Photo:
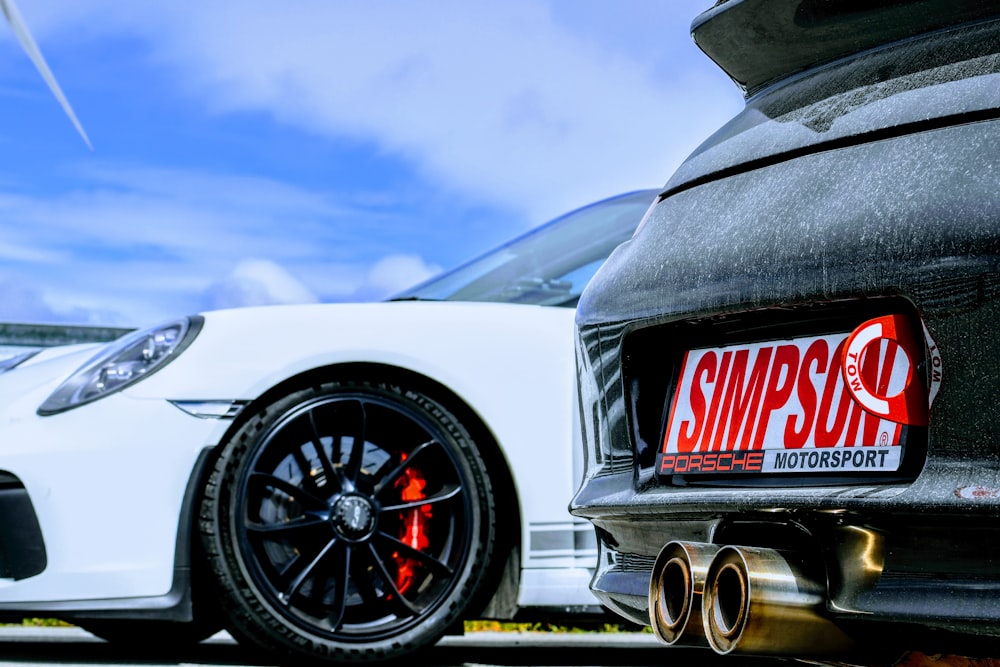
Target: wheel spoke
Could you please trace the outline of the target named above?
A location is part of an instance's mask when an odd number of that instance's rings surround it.
[[[346,608],[347,594],[347,587],[351,565],[351,559],[353,548],[349,544],[345,546],[343,558],[341,560],[341,567],[336,568],[333,574],[333,581],[336,588],[336,596],[328,618],[330,626],[333,631],[339,630],[343,622]]]
[[[359,399],[356,403],[358,410],[356,414],[352,416],[355,420],[352,436],[353,440],[352,446],[346,472],[346,478],[352,485],[356,484],[359,476],[362,465],[366,438],[366,414],[364,402]]]
[[[330,528],[329,518],[313,515],[307,517],[284,522],[264,523],[249,521],[245,522],[245,527],[248,532],[270,539],[276,539],[294,536]]]
[[[331,483],[336,482],[343,490],[342,480],[335,468],[321,441],[320,431],[317,422],[317,408],[309,411],[308,415],[311,432],[311,439],[314,447],[317,453],[324,476]],[[339,450],[339,435],[333,439]],[[333,452],[336,457],[338,452]]]
[[[360,557],[355,560],[355,575],[354,580],[357,590],[361,597],[363,605],[368,608],[375,608],[380,604],[381,600],[380,596],[371,579],[370,568],[366,568],[359,562],[363,559]]]
[[[403,596],[383,560],[376,550],[373,543],[369,542],[368,547],[376,567],[387,586],[391,587],[392,592],[388,599],[389,603],[397,609],[397,613],[404,615],[415,615],[419,612],[418,608]]]
[[[289,453],[302,478],[302,485],[319,496],[328,495],[328,490],[322,489],[317,478],[319,472],[308,454],[308,447],[315,447],[314,438],[314,431],[308,414],[300,414],[287,422],[272,436],[272,440],[277,444],[276,450]],[[293,469],[288,469],[289,476],[294,475]]]
[[[327,557],[330,552],[338,542],[336,539],[331,539],[319,552],[314,558],[303,566],[301,568],[288,584],[284,591],[281,595],[282,601],[288,603],[293,596],[299,591],[306,580]],[[320,589],[319,582],[314,580],[313,593]]]
[[[379,532],[378,537],[383,540],[389,543],[393,549],[405,552],[406,556],[420,562],[440,574],[448,576],[453,576],[455,572],[450,566],[426,553],[416,549],[395,537],[383,532]]]
[[[291,453],[297,465],[303,476],[303,484],[308,486],[313,492],[322,493],[316,481],[314,471],[302,450],[301,446],[293,446]]]
[[[248,480],[250,487],[254,490],[262,490],[270,487],[283,492],[303,505],[324,509],[327,505],[326,501],[287,480],[268,473],[255,472],[250,475]]]
[[[443,502],[453,499],[462,493],[462,486],[455,484],[444,486],[439,492],[434,495],[418,500],[387,506],[383,506],[380,510],[381,513],[400,511],[412,509]]]
[[[387,488],[391,488],[394,483],[400,476],[414,461],[420,454],[427,451],[434,445],[441,445],[435,440],[431,440],[421,444],[407,454],[405,458],[392,470],[384,477],[379,482],[375,487],[373,495],[378,497],[380,493]]]

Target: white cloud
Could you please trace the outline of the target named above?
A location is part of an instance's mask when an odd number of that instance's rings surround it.
[[[249,12],[244,5],[202,3],[193,15],[201,27],[182,43],[174,41],[168,58],[187,59],[188,83],[223,111],[266,110],[282,120],[328,136],[351,135],[375,141],[382,149],[413,161],[431,180],[494,202],[518,203],[539,217],[549,217],[578,202],[666,181],[670,168],[728,115],[731,108],[695,108],[690,102],[705,83],[677,78],[667,82],[652,77],[646,64],[597,46],[556,24],[543,2],[470,3],[462,1],[433,4],[394,3],[375,12],[367,5],[337,3],[257,4]]]
[[[47,296],[43,290],[17,275],[0,276],[0,321],[38,323],[57,322],[87,324],[119,323],[121,319],[121,315],[102,306],[97,306],[89,308],[71,304],[61,304]]]
[[[213,283],[205,290],[206,306],[212,309],[281,304],[303,304],[320,302],[320,297],[302,281],[279,263],[265,259],[242,259],[226,277]],[[338,265],[327,267],[338,279],[327,282],[327,300],[342,301],[374,301],[381,300],[432,277],[441,271],[441,267],[428,263],[417,255],[391,255],[381,258],[368,268],[361,265]]]
[[[441,267],[425,262],[421,257],[414,255],[391,255],[381,259],[373,265],[368,274],[367,280],[368,286],[386,297],[424,281],[441,271]]]
[[[317,297],[345,299],[383,296],[387,287],[367,288],[368,272],[374,263],[397,249],[398,240],[410,234],[410,219],[392,211],[392,203],[360,194],[310,190],[267,179],[228,176],[199,171],[111,167],[100,165],[85,172],[90,189],[35,196],[0,194],[0,260],[19,275],[0,291],[8,305],[0,304],[0,319],[93,320],[91,313],[110,324],[141,325],[207,308],[257,304],[317,301]]]
[[[39,290],[14,278],[8,277],[0,277],[0,321],[41,322],[50,321],[57,318],[57,315],[47,303]]]
[[[293,3],[174,0],[166,3],[76,2],[50,0],[47,9],[37,8],[39,29],[61,30],[77,39],[109,33],[141,35],[149,44],[151,60],[172,71],[190,99],[218,113],[265,112],[280,122],[329,138],[357,138],[410,162],[432,183],[495,204],[520,207],[536,219],[546,219],[576,204],[627,190],[662,184],[679,161],[742,105],[734,86],[695,49],[686,31],[693,17],[712,3],[633,2],[576,4],[554,0],[512,0],[500,3],[462,0],[353,2],[300,1]]]
[[[273,261],[261,259],[244,259],[238,263],[231,273],[224,279],[212,285],[208,291],[211,308],[227,308],[264,305],[316,303],[319,299],[313,292],[284,268]]]
[[[0,258],[13,269],[0,276],[0,320],[73,321],[140,326],[199,310],[282,303],[309,303],[321,300],[350,301],[382,299],[438,273],[442,267],[415,254],[395,251],[395,241],[413,232],[409,218],[391,212],[392,202],[358,193],[341,195],[298,188],[261,178],[230,177],[195,171],[132,168],[115,170],[102,165],[87,172],[94,189],[41,197],[0,195],[0,239]]]
[[[628,4],[575,0],[427,0],[338,1],[188,0],[148,3],[113,0],[38,0],[22,8],[44,52],[64,62],[86,53],[86,76],[74,83],[89,94],[97,117],[104,83],[114,80],[116,46],[126,43],[164,90],[123,85],[141,110],[169,101],[180,125],[202,123],[205,115],[273,119],[277,126],[315,135],[319,154],[405,164],[404,192],[395,191],[396,179],[375,177],[365,192],[332,181],[319,186],[292,186],[266,165],[230,156],[207,159],[194,169],[116,163],[122,145],[103,152],[98,128],[88,128],[98,149],[75,174],[76,187],[44,191],[18,182],[16,164],[0,174],[0,261],[33,276],[6,289],[23,313],[35,302],[40,317],[85,311],[121,324],[140,324],[207,307],[300,298],[355,300],[382,298],[424,279],[444,265],[463,257],[435,255],[441,247],[473,251],[473,230],[493,241],[605,195],[663,183],[679,160],[742,104],[733,86],[693,47],[686,32],[692,16],[712,3],[631,0]],[[162,149],[146,153],[132,146],[124,154],[146,159],[198,160],[193,154]],[[418,228],[406,216],[411,211],[442,213],[441,223]],[[464,217],[461,231],[442,218],[459,206],[489,215]],[[272,264],[233,270],[244,258],[265,258]],[[70,95],[79,112],[87,110],[87,97]],[[500,211],[518,211],[496,225]],[[265,138],[280,143],[280,132]]]

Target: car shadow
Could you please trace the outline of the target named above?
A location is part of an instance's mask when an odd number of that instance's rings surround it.
[[[633,638],[592,633],[554,637],[527,636],[517,633],[472,633],[461,637],[447,637],[437,645],[397,661],[391,666],[460,667],[471,665],[521,666],[525,667],[595,665],[618,667],[647,665],[659,667],[668,662],[673,667],[721,665],[724,661],[729,667],[756,667],[786,665],[791,662],[768,658],[725,658],[701,649],[667,649],[656,644],[649,635],[638,635]],[[72,633],[58,631],[26,633],[9,630],[0,634],[0,664],[41,664],[184,665],[220,665],[227,666],[276,664],[258,651],[241,646],[225,635],[219,635],[194,646],[173,648],[155,647],[141,648],[121,646],[94,638],[82,631],[72,629]]]

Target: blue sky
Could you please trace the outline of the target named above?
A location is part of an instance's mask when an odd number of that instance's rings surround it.
[[[0,321],[101,323],[137,326],[212,308],[270,303],[380,299],[572,208],[624,191],[661,185],[686,155],[743,106],[736,87],[690,42],[689,22],[715,0],[422,0],[306,0],[281,3],[252,0],[18,0],[18,7],[94,146],[86,147],[5,24],[0,32]]]

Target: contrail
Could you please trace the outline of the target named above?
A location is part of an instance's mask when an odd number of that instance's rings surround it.
[[[41,53],[19,11],[14,0],[0,0],[0,8],[28,56],[32,61],[80,135],[88,147],[93,150],[92,144]]]

